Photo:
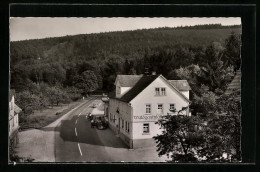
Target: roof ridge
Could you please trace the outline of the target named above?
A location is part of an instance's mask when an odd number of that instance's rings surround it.
[[[167,80],[170,81],[188,81],[186,80]]]

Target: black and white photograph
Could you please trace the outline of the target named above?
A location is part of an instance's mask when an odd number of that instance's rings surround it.
[[[242,23],[240,17],[9,17],[10,36],[9,113],[9,163],[51,162],[66,163],[72,163],[114,162],[118,163],[133,162],[188,163],[242,163],[241,137],[242,133],[241,117],[242,113],[241,102],[241,51]]]

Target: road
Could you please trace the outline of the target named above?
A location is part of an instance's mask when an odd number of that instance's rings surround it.
[[[117,135],[109,128],[105,130],[100,130],[90,127],[90,122],[86,118],[86,113],[93,111],[92,104],[101,102],[100,98],[96,97],[90,97],[86,99],[79,105],[58,119],[47,126],[40,129],[35,129],[19,132],[19,138],[20,142],[15,150],[19,157],[27,158],[30,157],[36,162],[123,162],[165,162],[168,157],[159,157],[155,147],[134,149],[129,149]]]
[[[55,161],[58,162],[123,162],[131,162],[162,161],[165,159],[159,158],[155,148],[142,149],[132,150],[134,149],[129,149],[123,141],[112,132],[109,128],[105,130],[99,130],[95,128],[91,128],[90,121],[86,119],[86,113],[90,112],[94,109],[91,107],[93,103],[101,103],[101,99],[97,97],[88,98],[84,104],[76,109],[69,115],[65,119],[61,120],[55,129]]]
[[[86,119],[86,113],[93,111],[92,104],[94,103],[98,104],[101,103],[101,100],[97,98],[90,98],[86,103],[74,111],[65,119],[61,121],[56,128],[56,132],[55,139],[55,161],[58,162],[107,162],[112,161],[111,156],[106,150],[106,145],[109,144],[108,142],[104,143],[102,139],[113,139],[108,137],[107,135],[102,137],[106,132],[106,130],[98,130],[95,128],[91,128],[90,121]],[[118,138],[109,145],[118,147],[127,148],[125,144]],[[113,134],[112,137],[116,137]]]

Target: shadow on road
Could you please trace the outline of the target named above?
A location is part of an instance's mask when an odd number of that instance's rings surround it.
[[[112,131],[108,128],[104,130],[99,130],[95,128],[91,128],[90,123],[90,121],[86,119],[86,117],[82,115],[78,118],[77,116],[73,116],[70,120],[62,120],[61,123],[60,127],[59,127],[53,130],[60,132],[60,137],[65,141],[75,142],[89,144],[93,145],[110,147],[117,148],[127,148],[127,146],[123,143],[121,139],[115,136]],[[48,129],[47,127],[45,130],[51,130],[52,128]],[[76,122],[77,119],[77,124]],[[76,132],[75,130],[76,127]]]

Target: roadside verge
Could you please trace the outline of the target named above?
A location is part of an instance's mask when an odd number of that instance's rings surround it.
[[[15,149],[16,154],[23,159],[25,159],[29,157],[35,161],[33,162],[55,162],[55,134],[56,128],[62,120],[67,118],[73,111],[87,103],[87,102],[92,99],[88,99],[83,102],[62,116],[47,126],[40,129],[35,129],[19,132],[19,143]]]

